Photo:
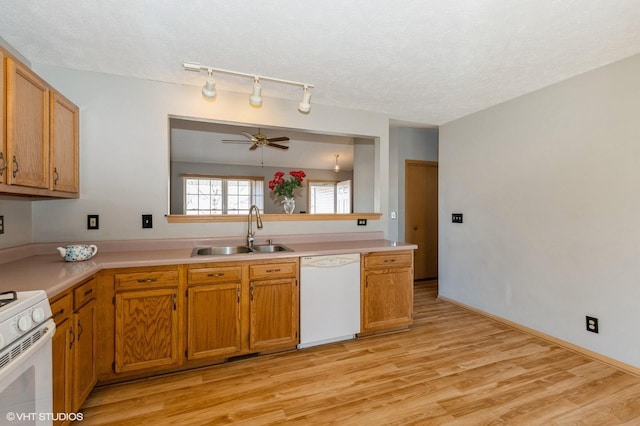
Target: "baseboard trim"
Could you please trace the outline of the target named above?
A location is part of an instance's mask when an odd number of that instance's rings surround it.
[[[492,320],[537,337],[572,351],[593,359],[604,363],[610,366],[640,378],[640,368],[635,367],[592,351],[557,338],[541,332],[484,311],[446,297],[438,295],[439,300],[449,303]]]

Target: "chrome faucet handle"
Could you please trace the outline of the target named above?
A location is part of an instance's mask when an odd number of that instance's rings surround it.
[[[273,241],[272,239],[268,239],[267,242],[268,245],[271,246],[273,245]]]

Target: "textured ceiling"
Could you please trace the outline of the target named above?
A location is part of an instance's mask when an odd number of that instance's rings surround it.
[[[640,2],[633,0],[322,0],[243,0],[233,1],[211,0],[37,0],[0,0],[0,35],[31,62],[192,85],[203,85],[204,76],[184,71],[181,65],[187,59],[215,67],[314,84],[312,103],[366,110],[387,114],[391,119],[417,123],[438,125],[601,66],[640,53]],[[263,83],[263,96],[298,100],[301,92],[293,87]],[[248,92],[246,81],[218,75],[218,89]]]

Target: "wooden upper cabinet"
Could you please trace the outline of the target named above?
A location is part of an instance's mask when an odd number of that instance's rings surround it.
[[[0,150],[0,194],[9,194],[53,198],[77,198],[79,191],[79,108],[59,93],[30,69],[12,56],[8,51],[0,49],[0,133],[1,137]]]
[[[0,184],[6,183],[7,169],[8,164],[7,161],[6,147],[5,128],[5,116],[4,109],[5,101],[4,103],[5,95],[5,80],[4,76],[5,64],[5,57],[3,51],[0,49]]]
[[[28,68],[11,58],[6,58],[6,137],[8,170],[7,184],[49,189],[49,89],[46,83]]]
[[[51,91],[50,98],[50,150],[51,156],[50,179],[50,189],[57,191],[62,191],[76,193],[79,189],[79,173],[78,168],[79,158],[79,110],[77,106],[55,91]]]

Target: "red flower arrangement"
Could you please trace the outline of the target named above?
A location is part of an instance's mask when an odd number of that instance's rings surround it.
[[[298,187],[302,187],[302,183],[306,175],[303,171],[290,171],[289,174],[292,177],[287,180],[283,178],[285,174],[281,171],[276,172],[273,179],[269,183],[269,187],[276,195],[288,197],[293,197],[293,191]]]

